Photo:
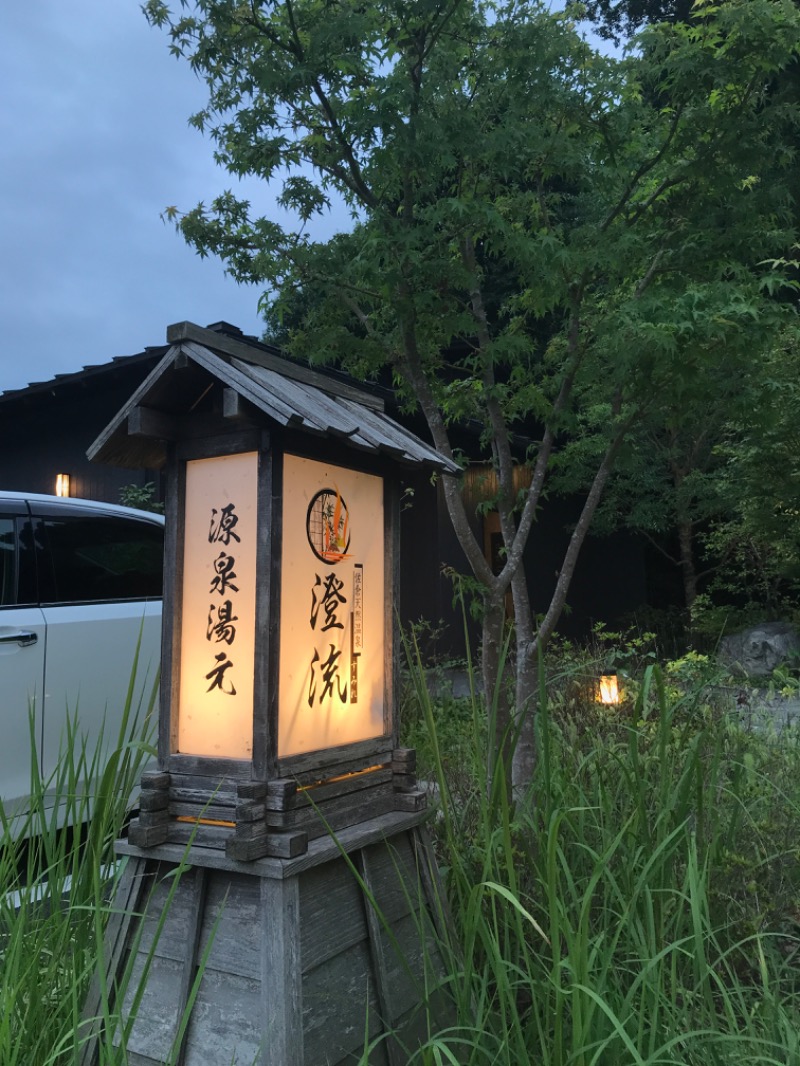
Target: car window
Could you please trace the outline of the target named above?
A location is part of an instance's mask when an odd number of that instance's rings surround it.
[[[14,518],[0,516],[0,606],[7,606],[16,604],[16,580]]]
[[[163,576],[163,530],[159,525],[113,516],[91,515],[86,516],[43,517],[41,521],[48,559],[40,574],[41,602],[49,604],[90,602],[161,597]]]

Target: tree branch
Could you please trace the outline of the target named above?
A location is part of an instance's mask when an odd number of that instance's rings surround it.
[[[656,167],[666,154],[677,131],[683,112],[683,104],[676,109],[676,110],[665,140],[658,152],[652,157],[641,164],[634,174],[617,203],[600,227],[600,233],[605,232],[624,209],[638,184],[648,173]]]
[[[529,656],[535,655],[540,647],[547,643],[562,613],[579,554],[594,515],[610,476],[617,453],[626,434],[639,413],[635,411],[618,428],[616,433],[610,442],[595,476],[567,548],[550,604],[544,618],[539,626],[535,639],[526,651]],[[621,405],[621,397],[618,393],[612,406],[612,416],[618,416]]]

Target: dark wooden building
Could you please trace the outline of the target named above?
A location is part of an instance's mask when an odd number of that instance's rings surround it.
[[[54,493],[58,473],[70,474],[70,496],[118,503],[122,486],[155,483],[157,499],[162,495],[161,471],[154,468],[122,469],[90,463],[85,450],[169,349],[165,344],[19,389],[0,394],[0,490]],[[453,605],[453,585],[446,570],[467,571],[467,564],[451,527],[441,492],[428,478],[408,474],[401,524],[401,615],[404,621],[426,620],[445,629],[442,651],[458,650],[464,623]],[[648,600],[644,544],[630,534],[620,533],[611,536],[586,538],[560,629],[565,636],[584,636],[596,620],[611,622],[630,614]],[[553,590],[571,526],[576,519],[581,500],[548,500],[529,544],[524,562],[534,610],[543,613]],[[236,327],[220,321],[205,328],[195,327],[197,340],[212,349],[241,359],[284,358],[277,349],[243,333]],[[496,514],[475,515],[474,526],[489,559],[497,548]],[[423,437],[423,423],[400,414],[389,390],[374,387],[395,418]],[[478,500],[485,474],[478,463],[465,477],[465,490]],[[324,369],[320,372],[348,382],[347,375]],[[469,429],[463,442],[469,453]]]

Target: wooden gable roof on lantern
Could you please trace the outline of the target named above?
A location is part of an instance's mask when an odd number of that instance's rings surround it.
[[[168,442],[230,431],[234,426],[264,425],[263,416],[274,425],[298,433],[326,437],[353,450],[406,465],[459,474],[459,467],[384,413],[384,400],[374,393],[343,381],[341,375],[331,376],[186,321],[167,327],[167,341],[172,347],[88,450],[89,459],[118,466],[160,468],[166,463]],[[216,381],[216,389],[208,384],[209,376]]]
[[[398,551],[399,471],[405,466],[457,475],[460,467],[391,419],[376,394],[189,323],[169,327],[167,354],[90,448],[89,458],[116,465],[166,467],[168,486],[159,773],[143,782],[143,795],[160,788],[170,799],[153,798],[153,814],[141,816],[131,835],[144,846],[188,839],[225,848],[234,859],[299,853],[307,837],[391,810],[413,811],[425,800],[415,787],[413,756],[398,748],[394,701],[397,661],[395,614]],[[330,796],[320,821],[317,804]]]

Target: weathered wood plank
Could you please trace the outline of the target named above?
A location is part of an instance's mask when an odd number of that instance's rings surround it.
[[[217,789],[211,790],[207,789],[183,787],[178,784],[173,786],[169,791],[169,799],[176,803],[187,803],[203,805],[210,802],[216,807],[235,808],[237,801],[237,793],[233,791],[224,791]]]
[[[384,703],[383,711],[384,721],[384,733],[391,737],[393,754],[399,747],[399,725],[395,707],[395,699],[400,690],[400,660],[401,642],[399,638],[399,623],[396,606],[400,601],[400,534],[399,521],[400,517],[399,492],[396,475],[384,477],[383,505],[384,541]]]
[[[307,813],[308,821],[302,825],[311,840],[372,819],[377,815],[394,809],[395,794],[389,784],[365,793],[357,793],[354,797],[346,796],[330,801],[320,812],[312,809]]]
[[[206,956],[208,967],[220,973],[230,973],[253,980],[261,980],[261,947],[258,932],[261,921],[261,878],[217,871],[213,871],[209,882],[198,953],[201,958]]]
[[[341,774],[362,770],[374,764],[383,764],[389,761],[388,755],[394,746],[391,736],[387,736],[342,746],[338,748],[286,757],[278,760],[278,771],[281,777],[292,777],[301,785],[306,785]]]
[[[186,817],[196,819],[221,820],[233,823],[236,821],[235,815],[236,807],[225,806],[210,802],[208,796],[204,802],[169,802],[168,813],[170,817]]]
[[[125,1058],[126,1066],[162,1066],[162,1061],[154,1059],[148,1056],[147,1057],[136,1053],[128,1051]]]
[[[425,902],[433,923],[438,940],[444,945],[448,945],[450,951],[458,950],[458,937],[453,925],[445,891],[440,875],[429,833],[426,826],[420,826],[411,831],[410,835],[424,892]]]
[[[262,1052],[258,1066],[309,1066],[313,1062],[324,1062],[323,1057],[313,1058],[310,1049],[304,1048],[305,1038],[302,1022],[304,1008],[300,956],[300,908],[299,885],[296,877],[285,881],[261,880],[261,937],[262,941],[261,976],[262,1010],[259,1014],[268,1043]]]
[[[249,779],[250,775],[250,761],[225,758],[202,757],[184,754],[170,754],[166,761],[166,769],[173,775],[184,774],[192,776],[205,776],[209,781],[212,791],[216,791],[220,784],[228,780]]]
[[[233,836],[226,842],[225,849],[226,854],[229,858],[238,862],[250,863],[267,855],[271,851],[266,826],[262,833],[258,835],[251,835],[246,839],[242,839],[237,836]]]
[[[113,448],[112,439],[125,424],[130,411],[139,405],[140,401],[149,394],[151,387],[158,381],[173,362],[177,354],[177,348],[173,347],[167,351],[163,358],[145,379],[114,419],[104,429],[87,450],[87,455],[90,460],[98,459],[105,462],[112,462],[115,453]],[[128,464],[132,466],[138,465],[134,456],[133,461],[129,460]]]
[[[388,1034],[385,1047],[390,1066],[403,1066],[402,1053],[391,1032],[390,990],[388,986],[389,970],[385,954],[385,941],[382,935],[382,923],[388,919],[379,914],[370,897],[374,897],[375,889],[372,864],[370,860],[370,849],[362,849],[356,854],[355,861],[360,870],[364,886],[368,942],[372,964],[380,1013]]]
[[[130,1019],[134,1000],[140,985],[144,983],[143,991],[127,1042],[128,1051],[151,1058],[160,1063],[166,1060],[177,1034],[176,1019],[183,962],[161,957],[153,957],[145,978],[146,954],[140,950],[134,959],[131,975],[123,1002],[123,1016]]]
[[[128,830],[128,836],[131,843],[141,848],[147,848],[165,843],[169,836],[169,823],[164,823],[149,827],[140,824],[140,819],[136,818],[131,821]]]
[[[303,1032],[306,1062],[312,1064],[341,1061],[348,1053],[359,1051],[364,1047],[365,1039],[373,1039],[382,1029],[367,943],[361,942],[310,972],[303,981]]]
[[[180,822],[172,821],[169,826],[168,843],[188,844],[190,842],[199,847],[224,849],[227,841],[232,835],[234,831],[231,827],[208,826],[190,822]]]
[[[98,965],[104,965],[106,981],[114,983],[124,967],[124,952],[133,928],[141,901],[151,881],[151,876],[147,870],[147,859],[130,857],[126,859],[111,904],[111,915],[107,923],[103,953],[98,960]],[[81,1066],[93,1066],[97,1056],[97,1040],[102,1023],[102,995],[99,977],[94,975],[82,1012],[81,1035],[86,1038],[82,1047],[80,1059]]]
[[[250,1066],[271,1060],[261,1058],[266,1040],[262,1028],[262,996],[261,983],[226,973],[220,974],[210,968],[205,970],[187,1032],[185,1066]]]
[[[179,416],[168,414],[154,409],[139,405],[130,410],[127,420],[127,430],[129,435],[146,437],[169,441],[178,439],[182,434],[182,420]]]
[[[184,772],[176,772],[171,775],[171,790],[178,794],[184,791],[201,793],[206,795],[213,794],[216,802],[224,802],[220,797],[232,797],[231,802],[235,802],[235,798],[239,785],[245,783],[237,779]],[[176,758],[185,758],[178,755]]]
[[[300,877],[300,934],[301,938],[300,955],[302,969],[304,974],[367,937],[367,932],[362,894],[356,878],[343,858],[303,873]]]
[[[158,770],[144,770],[141,775],[140,782],[142,790],[157,790],[162,791],[169,788],[171,781],[170,775],[164,771]]]
[[[370,866],[372,891],[378,908],[387,920],[392,923],[412,912],[419,910],[424,903],[424,891],[419,878],[414,851],[407,834],[402,834],[385,844],[374,844],[364,849]]]
[[[141,789],[139,794],[138,805],[140,811],[146,811],[167,810],[169,803],[169,792],[166,790],[149,790]]]
[[[227,387],[223,389],[223,417],[227,419],[238,419],[244,417],[247,413],[245,406],[245,402],[238,392],[233,389]]]
[[[190,896],[190,909],[189,928],[184,947],[184,965],[181,979],[176,1016],[176,1031],[179,1031],[181,1021],[188,1008],[190,994],[198,969],[198,951],[205,908],[209,873],[205,868],[194,867],[193,891],[185,893]],[[187,1038],[188,1032],[184,1030],[183,1037],[179,1042],[175,1059],[175,1066],[184,1066],[186,1059]]]
[[[335,778],[304,787],[298,790],[295,805],[295,809],[313,804],[321,805],[329,799],[373,788],[394,780],[391,768],[382,766],[378,769],[372,769],[353,772]]]
[[[180,322],[167,327],[167,343],[177,344],[185,340],[193,341],[257,366],[272,370],[285,377],[321,388],[331,394],[349,398],[373,409],[382,411],[384,407],[383,400],[338,380],[319,373],[309,367],[305,367],[247,343],[200,327],[190,322]]]
[[[192,934],[194,886],[196,882],[197,868],[193,867],[182,871],[179,884],[175,886],[173,877],[156,876],[148,896],[139,929],[140,937],[138,948],[140,952],[152,951],[154,955],[181,963],[184,959],[187,941]],[[168,911],[164,917],[164,911],[168,907]],[[163,925],[158,929],[163,917]]]
[[[431,936],[432,928],[426,912],[418,914],[410,914],[396,922],[391,923],[391,934],[382,926],[379,932],[382,956],[385,961],[386,971],[387,1021],[392,1025],[410,1010],[423,1004],[430,989],[439,983],[443,968],[438,948]]]
[[[358,848],[392,837],[418,825],[431,816],[429,811],[411,814],[392,812],[338,831],[335,841],[325,837],[309,842],[308,851],[296,858],[284,861],[267,857],[250,864],[231,860],[220,850],[197,847],[197,861],[210,868],[235,871],[280,879],[295,875],[338,857],[342,850],[349,853]],[[187,852],[186,847],[169,843],[158,846],[151,851],[145,851],[125,841],[119,841],[116,846],[117,854],[146,858],[154,858],[175,863],[193,860],[194,847]]]
[[[286,860],[302,855],[307,852],[309,837],[305,831],[293,831],[291,832],[281,832],[269,833],[267,837],[266,851],[267,855]]]
[[[412,812],[425,810],[427,806],[427,793],[421,790],[416,790],[408,792],[400,791],[395,792],[394,801],[394,809],[399,811]]]

